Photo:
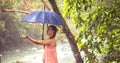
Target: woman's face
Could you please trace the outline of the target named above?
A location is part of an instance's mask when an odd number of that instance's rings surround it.
[[[54,31],[53,32],[52,27],[48,27],[47,31],[46,31],[49,36],[51,36],[52,35]]]

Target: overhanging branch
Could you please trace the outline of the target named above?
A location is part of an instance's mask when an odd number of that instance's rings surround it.
[[[0,12],[17,12],[25,14],[29,14],[31,12],[27,11],[20,10],[8,9],[0,9]]]
[[[41,0],[46,8],[49,10],[51,10],[48,6],[46,2],[44,1],[46,0]]]
[[[27,7],[28,11],[32,12],[31,11],[31,10],[29,2],[27,0],[23,0],[26,7]]]

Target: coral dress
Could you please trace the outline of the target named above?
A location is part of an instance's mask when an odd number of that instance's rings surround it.
[[[43,57],[43,63],[58,63],[57,57],[56,46],[53,46],[45,45],[45,49]]]

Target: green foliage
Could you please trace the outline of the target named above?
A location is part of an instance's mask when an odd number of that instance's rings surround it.
[[[9,9],[14,8],[12,7],[16,5],[14,5],[16,2],[16,0],[1,0],[0,3],[0,9],[4,9],[8,8]]]
[[[76,28],[79,29],[79,34],[78,39],[82,39],[85,38],[87,42],[86,44],[94,55],[100,54],[105,56],[104,62],[110,63],[114,61],[115,62],[119,62],[120,60],[120,43],[119,45],[120,41],[120,0],[64,0],[65,7],[64,8],[65,14],[64,12],[65,16],[66,17],[70,17],[70,21],[71,20],[76,24]],[[117,54],[118,56],[114,55]],[[78,46],[79,48],[79,45]]]

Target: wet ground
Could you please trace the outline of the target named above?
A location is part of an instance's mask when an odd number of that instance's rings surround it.
[[[24,51],[17,50],[17,49],[14,51],[3,52],[5,53],[0,55],[1,56],[0,60],[1,58],[1,63],[42,63],[41,59],[42,61],[42,54],[44,50],[43,48],[36,47],[32,47],[32,48],[24,50]],[[67,62],[71,63],[75,63],[75,62],[72,52],[68,43],[64,43],[66,44],[61,44],[57,45],[57,54],[59,63],[69,63]]]

